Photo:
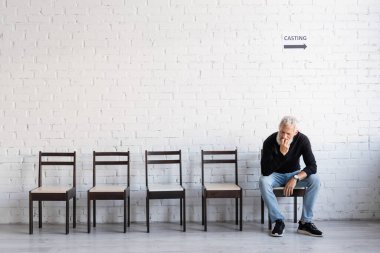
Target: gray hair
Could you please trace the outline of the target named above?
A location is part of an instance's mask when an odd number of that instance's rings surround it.
[[[281,120],[279,125],[279,129],[282,125],[290,125],[294,126],[294,127],[297,131],[298,127],[297,128],[298,123],[298,120],[293,116],[284,116]]]

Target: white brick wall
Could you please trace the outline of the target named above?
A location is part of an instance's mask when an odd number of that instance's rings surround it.
[[[144,165],[144,150],[182,149],[185,186],[188,194],[188,220],[200,221],[200,149],[230,149],[238,147],[239,155],[240,182],[244,189],[244,220],[259,220],[259,153],[263,140],[276,129],[279,119],[285,114],[293,114],[301,120],[302,131],[310,137],[319,166],[322,188],[315,212],[315,219],[380,218],[380,43],[380,6],[377,0],[296,1],[244,0],[87,0],[0,0],[0,223],[27,222],[27,192],[36,186],[38,151],[78,151],[78,221],[86,222],[86,191],[91,185],[92,151],[132,151],[132,221],[145,220]],[[151,220],[157,221],[178,219],[178,209],[172,201],[153,201]],[[98,222],[122,221],[121,202],[99,202]],[[233,209],[229,200],[210,201],[210,219],[234,219]],[[45,203],[44,220],[50,222],[64,222],[64,210],[60,203]],[[285,35],[307,35],[306,49],[283,50]],[[115,173],[99,175],[98,182],[115,182]],[[291,201],[281,198],[283,210],[291,218]],[[51,174],[48,181],[57,182],[58,178]]]

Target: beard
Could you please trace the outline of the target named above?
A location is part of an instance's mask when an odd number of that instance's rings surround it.
[[[279,132],[277,132],[276,140],[279,146],[280,144],[281,146],[281,141]],[[290,148],[290,146],[294,138],[293,137],[290,141],[289,139],[289,144],[288,144]]]

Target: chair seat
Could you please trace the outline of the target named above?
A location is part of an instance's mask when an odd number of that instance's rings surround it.
[[[184,191],[184,189],[181,185],[175,184],[153,184],[148,186],[150,192],[159,191]]]
[[[125,186],[113,185],[99,185],[101,186],[96,186],[90,189],[89,191],[92,192],[125,192],[123,191],[127,188]]]
[[[30,191],[33,193],[65,193],[73,187],[65,186],[42,186]]]
[[[213,183],[211,184],[205,184],[204,186],[206,190],[217,191],[237,191],[241,189],[238,185],[229,183]]]
[[[273,190],[282,190],[285,188],[283,187],[274,187]],[[293,188],[297,190],[298,189],[306,189],[306,187],[297,187]]]

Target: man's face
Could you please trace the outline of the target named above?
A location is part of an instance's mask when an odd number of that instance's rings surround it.
[[[293,138],[298,132],[295,128],[295,126],[288,124],[282,124],[279,129],[279,139],[282,140],[291,141]]]

